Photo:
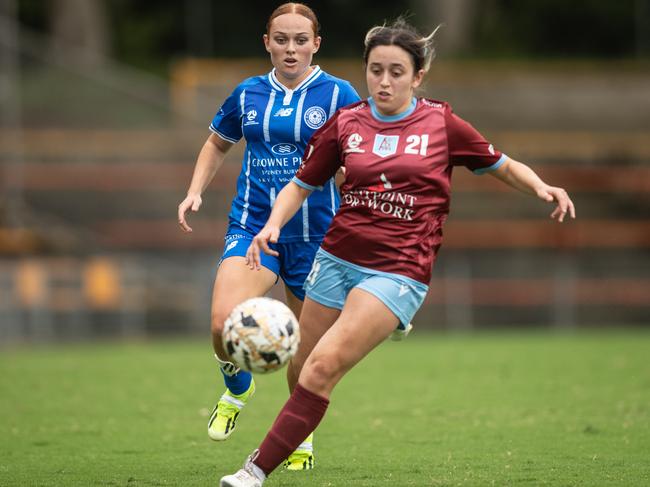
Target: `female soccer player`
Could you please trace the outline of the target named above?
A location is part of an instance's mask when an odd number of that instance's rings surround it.
[[[193,231],[186,221],[186,212],[198,211],[202,202],[201,195],[221,165],[228,150],[243,137],[246,141],[242,169],[237,182],[237,193],[232,203],[223,254],[215,279],[212,301],[211,326],[213,347],[227,387],[210,416],[208,427],[209,436],[215,440],[225,440],[232,434],[241,410],[256,390],[250,373],[240,370],[228,361],[228,356],[223,350],[221,336],[225,320],[235,306],[246,299],[264,295],[280,277],[284,282],[288,304],[294,313],[299,317],[304,297],[303,285],[317,249],[339,205],[339,197],[333,178],[326,180],[320,189],[303,201],[294,218],[287,222],[283,235],[274,247],[278,253],[261,258],[261,272],[253,273],[246,267],[245,253],[254,235],[259,232],[268,218],[277,195],[296,173],[308,140],[339,108],[360,100],[349,82],[333,77],[312,64],[312,57],[320,47],[319,24],[313,10],[299,3],[285,3],[274,10],[269,19],[263,40],[274,67],[270,73],[244,80],[225,101],[210,124],[211,134],[200,151],[187,196],[178,207],[178,222],[185,232]],[[289,459],[288,469],[312,468],[313,462],[311,441],[309,437],[299,451]]]
[[[247,253],[247,261],[252,268],[260,269],[260,249],[266,254],[277,255],[270,244],[280,239],[280,230],[312,191],[317,191],[342,166],[346,168],[342,192],[342,203],[317,254],[305,285],[307,294],[300,319],[301,344],[291,366],[299,380],[263,442],[237,473],[221,478],[221,487],[257,487],[318,424],[326,412],[332,390],[344,375],[392,332],[398,323],[408,324],[424,299],[430,278],[431,267],[442,240],[441,230],[449,210],[451,173],[454,166],[465,166],[476,173],[489,173],[517,189],[558,205],[550,215],[562,222],[567,212],[575,218],[574,206],[564,190],[545,183],[527,166],[508,157],[495,149],[470,125],[454,114],[445,102],[414,98],[414,91],[421,83],[433,54],[433,34],[423,38],[408,24],[399,20],[391,26],[373,27],[366,36],[364,57],[369,98],[339,111],[309,142],[301,167],[292,181],[279,194],[268,222],[254,239]]]

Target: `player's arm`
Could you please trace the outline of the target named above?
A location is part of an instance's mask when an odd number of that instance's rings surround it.
[[[564,188],[554,187],[547,184],[528,166],[510,158],[506,157],[505,161],[495,170],[488,173],[516,189],[528,194],[535,195],[541,199],[548,202],[557,202],[557,206],[551,214],[551,218],[556,218],[561,223],[568,212],[571,218],[575,218],[575,208],[573,203]]]
[[[184,232],[192,232],[192,228],[187,223],[185,214],[189,210],[197,213],[202,203],[202,194],[212,180],[214,176],[223,163],[225,156],[228,151],[234,144],[225,140],[213,132],[205,142],[198,156],[191,182],[185,199],[179,204],[178,211],[178,222]]]
[[[271,255],[278,256],[278,252],[269,247],[269,243],[277,243],[280,233],[281,228],[293,217],[300,208],[307,197],[311,194],[312,190],[298,185],[296,182],[291,181],[281,190],[274,202],[272,211],[267,222],[263,228],[253,239],[247,251],[246,258],[247,265],[252,269],[259,270],[261,265],[260,256],[260,250],[267,254]]]

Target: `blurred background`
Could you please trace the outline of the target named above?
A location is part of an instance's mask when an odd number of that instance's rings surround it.
[[[172,335],[208,335],[211,289],[244,144],[234,149],[204,196],[202,211],[189,217],[194,234],[181,233],[175,211],[187,190],[198,151],[209,134],[208,125],[222,101],[244,77],[268,72],[271,66],[262,42],[267,16],[282,2],[254,1],[0,0],[0,344]],[[502,151],[531,165],[547,182],[567,188],[577,207],[578,219],[559,225],[549,220],[550,207],[486,178],[459,169],[454,173],[452,209],[427,301],[414,322],[420,328],[466,330],[493,327],[537,327],[554,328],[648,326],[650,312],[650,0],[518,0],[336,0],[309,2],[321,20],[323,43],[315,61],[327,71],[350,80],[362,95],[366,94],[361,54],[366,29],[405,13],[424,33],[442,22],[437,55],[422,94],[447,101]],[[282,298],[278,285],[272,295]]]

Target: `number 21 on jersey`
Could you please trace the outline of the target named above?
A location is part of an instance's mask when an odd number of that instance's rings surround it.
[[[404,151],[407,154],[426,156],[426,151],[428,146],[429,136],[428,134],[423,134],[421,135],[409,135],[406,140],[407,144]]]

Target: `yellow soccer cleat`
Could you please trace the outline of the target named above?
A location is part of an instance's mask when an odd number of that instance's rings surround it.
[[[313,441],[313,434],[312,432],[285,461],[283,465],[287,470],[295,471],[304,470],[310,470],[314,468]]]
[[[226,390],[211,413],[208,425],[208,434],[211,439],[217,441],[221,441],[225,440],[231,435],[235,428],[237,419],[242,409],[255,392],[255,382],[251,377],[251,383],[247,391],[241,394],[237,395],[232,394],[228,388]]]

